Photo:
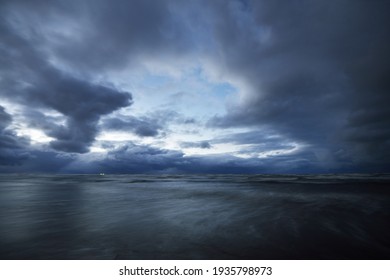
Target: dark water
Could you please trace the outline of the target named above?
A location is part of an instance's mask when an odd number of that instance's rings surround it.
[[[161,176],[139,175],[0,175],[0,259],[7,259],[390,259],[390,175],[291,176],[205,175]]]

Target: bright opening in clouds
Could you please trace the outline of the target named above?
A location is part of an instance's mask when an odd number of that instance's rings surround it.
[[[248,0],[212,1],[119,1],[17,1],[2,1],[0,6],[0,172],[127,173],[281,173],[390,172],[389,58],[390,26],[388,14],[390,1],[252,1]]]

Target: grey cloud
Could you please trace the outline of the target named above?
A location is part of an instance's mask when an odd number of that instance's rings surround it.
[[[184,156],[183,152],[172,150],[162,149],[145,145],[136,145],[131,142],[109,152],[106,157],[98,159],[94,158],[90,160],[79,161],[75,161],[62,170],[63,172],[72,173],[76,171],[82,170],[87,173],[120,173],[124,174],[131,173],[191,173],[274,173],[292,172],[297,173],[324,172],[335,171],[329,167],[320,167],[312,164],[311,160],[315,159],[313,154],[305,152],[293,155],[284,155],[277,158],[269,158],[261,159],[255,158],[245,159],[227,155],[199,156]]]
[[[180,166],[185,163],[185,159],[183,159],[183,155],[181,152],[156,148],[145,145],[137,145],[130,143],[109,152],[107,156],[104,160],[96,162],[98,168],[108,173],[139,173],[162,172]]]
[[[223,127],[242,126],[254,126],[262,128],[272,128],[282,136],[311,145],[315,149],[325,149],[334,156],[339,149],[344,149],[352,160],[372,162],[379,160],[389,163],[382,155],[389,155],[389,133],[390,121],[388,108],[390,84],[386,76],[389,71],[389,55],[390,39],[389,18],[386,11],[390,8],[389,1],[340,1],[336,2],[322,1],[247,1],[245,5],[230,0],[230,6],[220,2],[212,2],[218,12],[219,23],[215,30],[217,39],[220,43],[220,52],[228,68],[247,82],[251,91],[245,102],[231,107],[225,116],[216,116],[210,123],[215,126]],[[250,21],[256,25],[256,29],[247,29],[243,21]]]
[[[146,115],[134,116],[122,115],[118,114],[114,117],[108,117],[102,120],[101,128],[105,130],[109,130],[126,131],[131,132],[141,137],[149,137],[164,136],[169,129],[168,128],[171,123],[183,123],[183,117],[179,113],[169,110],[157,110]]]
[[[0,106],[0,165],[6,166],[19,165],[30,156],[27,149],[29,143],[28,139],[22,137],[18,137],[13,131],[7,128],[12,122],[12,116],[5,111],[4,107]]]
[[[67,118],[66,125],[49,131],[48,135],[58,139],[51,143],[52,147],[58,150],[69,152],[87,152],[97,133],[97,124],[101,116],[108,114],[122,107],[130,106],[131,102],[131,95],[125,92],[121,92],[117,90],[98,85],[93,84],[71,77],[61,76],[59,77],[53,76],[49,83],[38,84],[26,92],[28,95],[26,99],[38,105],[54,109],[62,114]]]
[[[130,106],[131,102],[131,94],[123,92],[103,86],[94,84],[72,77],[58,73],[54,68],[49,71],[45,71],[45,81],[41,80],[29,86],[29,88],[19,92],[18,99],[23,95],[24,98],[23,103],[28,103],[37,107],[53,109],[62,114],[66,120],[64,125],[58,125],[51,123],[47,120],[40,123],[35,122],[35,125],[43,128],[47,135],[57,139],[50,144],[55,149],[61,151],[83,153],[88,151],[88,147],[92,144],[98,131],[97,126],[99,120],[101,116],[106,115],[122,107]]]
[[[2,84],[3,88],[1,93],[3,97],[15,102],[33,107],[37,109],[52,109],[60,113],[64,116],[65,125],[59,126],[46,120],[41,126],[49,136],[57,139],[50,144],[53,148],[60,151],[82,153],[87,152],[97,133],[97,124],[101,116],[106,115],[120,108],[131,105],[132,99],[131,94],[113,88],[93,83],[60,70],[50,64],[46,53],[41,50],[39,40],[42,35],[36,30],[28,30],[31,34],[26,35],[23,29],[15,31],[15,23],[12,24],[12,20],[5,16],[0,23],[0,31],[4,39],[3,43],[5,47],[0,50],[4,55],[0,71],[3,76]],[[8,10],[3,7],[2,13]],[[39,126],[38,121],[34,125]]]
[[[261,170],[258,165],[252,162],[247,162],[231,156],[209,157],[184,157],[184,154],[180,151],[161,149],[144,145],[137,145],[130,143],[113,150],[108,153],[107,157],[99,160],[94,159],[86,162],[75,162],[66,168],[65,172],[71,172],[75,170],[85,170],[90,173],[98,173],[102,172],[109,173],[243,173],[254,173]]]
[[[23,173],[23,172],[27,173],[34,172],[45,173],[49,172],[58,173],[63,173],[67,166],[75,160],[75,156],[59,152],[52,151],[36,150],[28,150],[28,157],[25,157],[16,164],[12,165],[0,165],[0,173]],[[77,173],[81,173],[85,170],[78,170]]]
[[[140,136],[160,136],[167,132],[170,122],[195,124],[194,120],[177,117],[169,117],[164,113],[148,116],[109,116],[115,110],[131,105],[132,97],[129,93],[91,81],[94,74],[103,74],[113,69],[120,69],[130,63],[135,65],[144,58],[160,58],[168,61],[186,56],[210,60],[229,76],[238,78],[247,86],[243,101],[227,108],[227,114],[213,118],[208,124],[218,128],[243,127],[254,131],[209,140],[209,144],[227,142],[239,145],[253,145],[253,150],[287,148],[294,142],[307,145],[305,150],[293,155],[280,156],[275,159],[242,159],[226,157],[183,157],[180,153],[150,148],[129,146],[122,152],[129,157],[137,157],[142,149],[150,161],[137,161],[148,170],[176,170],[184,172],[194,171],[197,165],[202,172],[271,171],[271,165],[277,170],[331,170],[320,166],[324,161],[338,170],[390,170],[390,115],[388,107],[390,101],[389,62],[390,34],[388,13],[390,1],[286,1],[142,1],[98,1],[10,1],[2,1],[0,5],[0,34],[2,41],[0,52],[1,98],[25,106],[24,116],[33,127],[39,128],[55,139],[50,146],[58,151],[86,153],[100,129],[130,130]],[[22,162],[27,154],[28,140],[18,137],[8,127],[13,117],[1,111],[0,153],[6,163]],[[141,170],[114,152],[104,162],[116,165],[115,170]],[[54,119],[44,114],[46,108],[61,113],[62,119]],[[267,139],[261,132],[277,135],[281,138]],[[34,155],[55,159],[58,153]],[[61,159],[58,168],[68,162]]]
[[[147,118],[138,118],[130,116],[111,118],[104,120],[103,124],[103,128],[105,129],[132,132],[139,136],[144,137],[152,137],[157,136],[162,128],[162,126],[154,121]]]
[[[180,147],[185,148],[198,148],[205,149],[209,149],[213,146],[207,141],[201,141],[197,142],[182,142],[180,143]]]
[[[231,143],[240,145],[247,144],[265,144],[269,145],[283,142],[287,142],[287,140],[280,136],[276,134],[267,130],[254,129],[246,132],[233,133],[225,135],[222,135],[213,140],[214,143]]]
[[[125,1],[88,0],[83,2],[77,1],[67,1],[66,5],[60,1],[49,1],[35,3],[34,8],[29,10],[30,5],[27,1],[20,5],[8,5],[23,17],[28,17],[29,21],[42,28],[40,31],[42,39],[50,48],[59,60],[66,64],[83,71],[91,71],[123,68],[128,64],[135,64],[145,55],[158,57],[171,55],[175,58],[182,53],[191,49],[195,43],[188,31],[189,26],[182,24],[183,11],[187,10],[186,5],[182,5],[179,1],[170,0],[166,1],[138,0]],[[62,26],[50,26],[51,21]]]
[[[275,134],[275,132],[266,130],[255,129],[246,132],[234,133],[229,134],[221,135],[213,139],[212,144],[230,143],[241,147],[237,152],[238,154],[247,155],[251,155],[255,157],[268,152],[272,152],[274,157],[284,154],[285,152],[289,152],[291,157],[294,150],[300,149],[299,144],[294,142],[279,135]],[[275,158],[275,160],[281,159],[280,156],[279,158]],[[293,154],[295,155],[298,153],[294,152]]]
[[[186,118],[181,121],[185,124],[196,124],[197,122],[198,121],[194,118]]]
[[[5,111],[4,107],[0,106],[0,129],[3,130],[9,125],[12,119],[10,115],[6,112]]]

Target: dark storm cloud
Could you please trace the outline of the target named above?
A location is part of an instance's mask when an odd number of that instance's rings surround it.
[[[47,135],[56,139],[50,144],[54,149],[67,152],[75,152],[80,153],[87,152],[97,133],[97,124],[101,116],[106,115],[122,107],[130,106],[131,102],[131,94],[123,92],[103,86],[94,84],[60,73],[55,69],[49,68],[38,75],[45,77],[31,82],[27,88],[20,90],[15,98],[19,99],[23,98],[20,103],[35,107],[52,109],[60,113],[64,116],[65,123],[60,125],[51,122],[48,118],[41,122],[30,118],[30,122],[34,122],[36,127],[40,127],[45,131]],[[43,117],[36,114],[34,115],[28,114],[28,109],[26,112],[29,117]],[[8,98],[13,99],[15,92],[10,92]]]
[[[97,133],[97,124],[101,116],[106,115],[120,108],[131,105],[131,97],[129,93],[105,86],[93,83],[65,72],[51,65],[48,60],[48,54],[41,50],[40,40],[44,37],[38,30],[30,30],[16,29],[17,21],[12,16],[14,11],[5,5],[1,11],[2,13],[9,12],[9,16],[4,15],[0,23],[0,31],[2,35],[4,46],[1,50],[3,63],[0,70],[4,78],[2,82],[3,89],[1,93],[3,97],[15,102],[37,108],[55,110],[63,115],[65,123],[60,125],[51,122],[47,119],[41,124],[47,135],[57,139],[50,143],[53,148],[60,151],[82,153],[87,152]],[[40,122],[32,120],[37,128]],[[29,109],[25,109],[28,116]]]
[[[46,134],[57,139],[50,144],[54,149],[69,152],[76,152],[80,153],[87,152],[97,133],[97,124],[101,116],[108,114],[120,108],[130,105],[131,97],[128,93],[102,86],[89,83],[72,77],[52,75],[49,83],[38,83],[32,88],[25,91],[27,95],[25,99],[37,105],[51,108],[63,114],[67,118],[65,126],[56,126]]]
[[[20,173],[24,172],[29,173],[31,172],[48,173],[52,172],[57,173],[64,173],[63,169],[68,165],[75,160],[76,156],[54,151],[33,150],[28,151],[28,156],[25,157],[18,162],[17,165],[9,165],[2,166],[0,163],[0,173]],[[78,170],[77,173],[83,173],[83,170]]]
[[[13,131],[6,128],[12,123],[12,117],[6,112],[2,106],[0,106],[0,166],[3,165],[9,166],[16,165],[20,165],[23,161],[29,157],[29,155],[26,149],[29,143],[28,140],[22,137],[18,137]]]
[[[389,66],[390,32],[390,19],[387,12],[390,7],[389,1],[247,1],[245,6],[239,2],[231,1],[229,5],[218,2],[212,2],[220,12],[216,32],[217,39],[220,43],[220,51],[228,68],[236,74],[244,78],[251,88],[246,101],[239,105],[230,107],[228,115],[215,117],[212,124],[220,127],[243,126],[253,126],[271,129],[288,138],[311,144],[313,149],[326,149],[335,158],[337,152],[343,149],[349,158],[361,161],[389,160],[389,132],[390,122],[388,105],[390,100]],[[257,28],[249,28],[244,22],[251,22]]]
[[[180,1],[170,0],[164,1],[142,0],[119,0],[115,1],[97,0],[77,1],[66,1],[66,5],[61,1],[45,1],[36,3],[32,10],[28,0],[18,7],[18,11],[23,15],[28,15],[30,20],[38,26],[43,26],[44,34],[43,39],[50,47],[52,52],[64,63],[80,70],[94,71],[98,70],[116,69],[124,67],[128,64],[135,64],[145,56],[149,57],[153,56],[160,57],[170,55],[177,58],[182,53],[187,51],[197,45],[181,18],[186,16],[182,13],[189,8]],[[61,25],[60,31],[46,26],[47,22]]]
[[[142,137],[163,135],[167,131],[169,121],[161,121],[165,116],[129,117],[109,115],[113,112],[132,104],[132,95],[114,87],[97,83],[95,78],[112,70],[120,70],[129,65],[136,65],[145,58],[151,60],[157,58],[168,63],[183,57],[208,60],[227,76],[236,78],[245,85],[243,95],[238,104],[229,105],[226,115],[214,117],[208,124],[219,128],[242,127],[253,131],[209,140],[208,144],[229,143],[252,146],[243,152],[258,152],[275,149],[289,149],[297,142],[305,145],[299,152],[267,158],[244,159],[226,156],[216,157],[184,157],[182,153],[144,146],[132,146],[112,151],[104,161],[93,163],[118,171],[144,171],[219,172],[260,172],[294,170],[321,171],[336,170],[374,170],[388,171],[390,154],[390,95],[389,62],[390,34],[389,1],[327,1],[323,0],[285,1],[144,1],[92,1],[2,1],[0,5],[0,97],[11,104],[19,104],[24,111],[20,113],[31,127],[41,129],[55,140],[49,144],[57,151],[83,153],[87,152],[100,129],[128,130]],[[13,164],[26,161],[31,167],[42,159],[52,160],[58,171],[74,159],[61,159],[61,153],[32,151],[26,139],[17,136],[8,126],[15,117],[8,114],[6,108],[0,110],[0,162]],[[53,117],[46,112],[55,110],[62,117]],[[33,159],[27,159],[28,154],[34,155]],[[262,134],[276,135],[268,138]]]

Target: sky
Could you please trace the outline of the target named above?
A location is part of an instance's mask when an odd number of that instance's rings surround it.
[[[84,0],[53,1],[45,0],[1,0],[0,5],[0,173],[162,173],[371,173],[390,172],[390,16],[390,1],[342,0],[337,1],[319,0],[286,1],[246,0],[160,0]]]

